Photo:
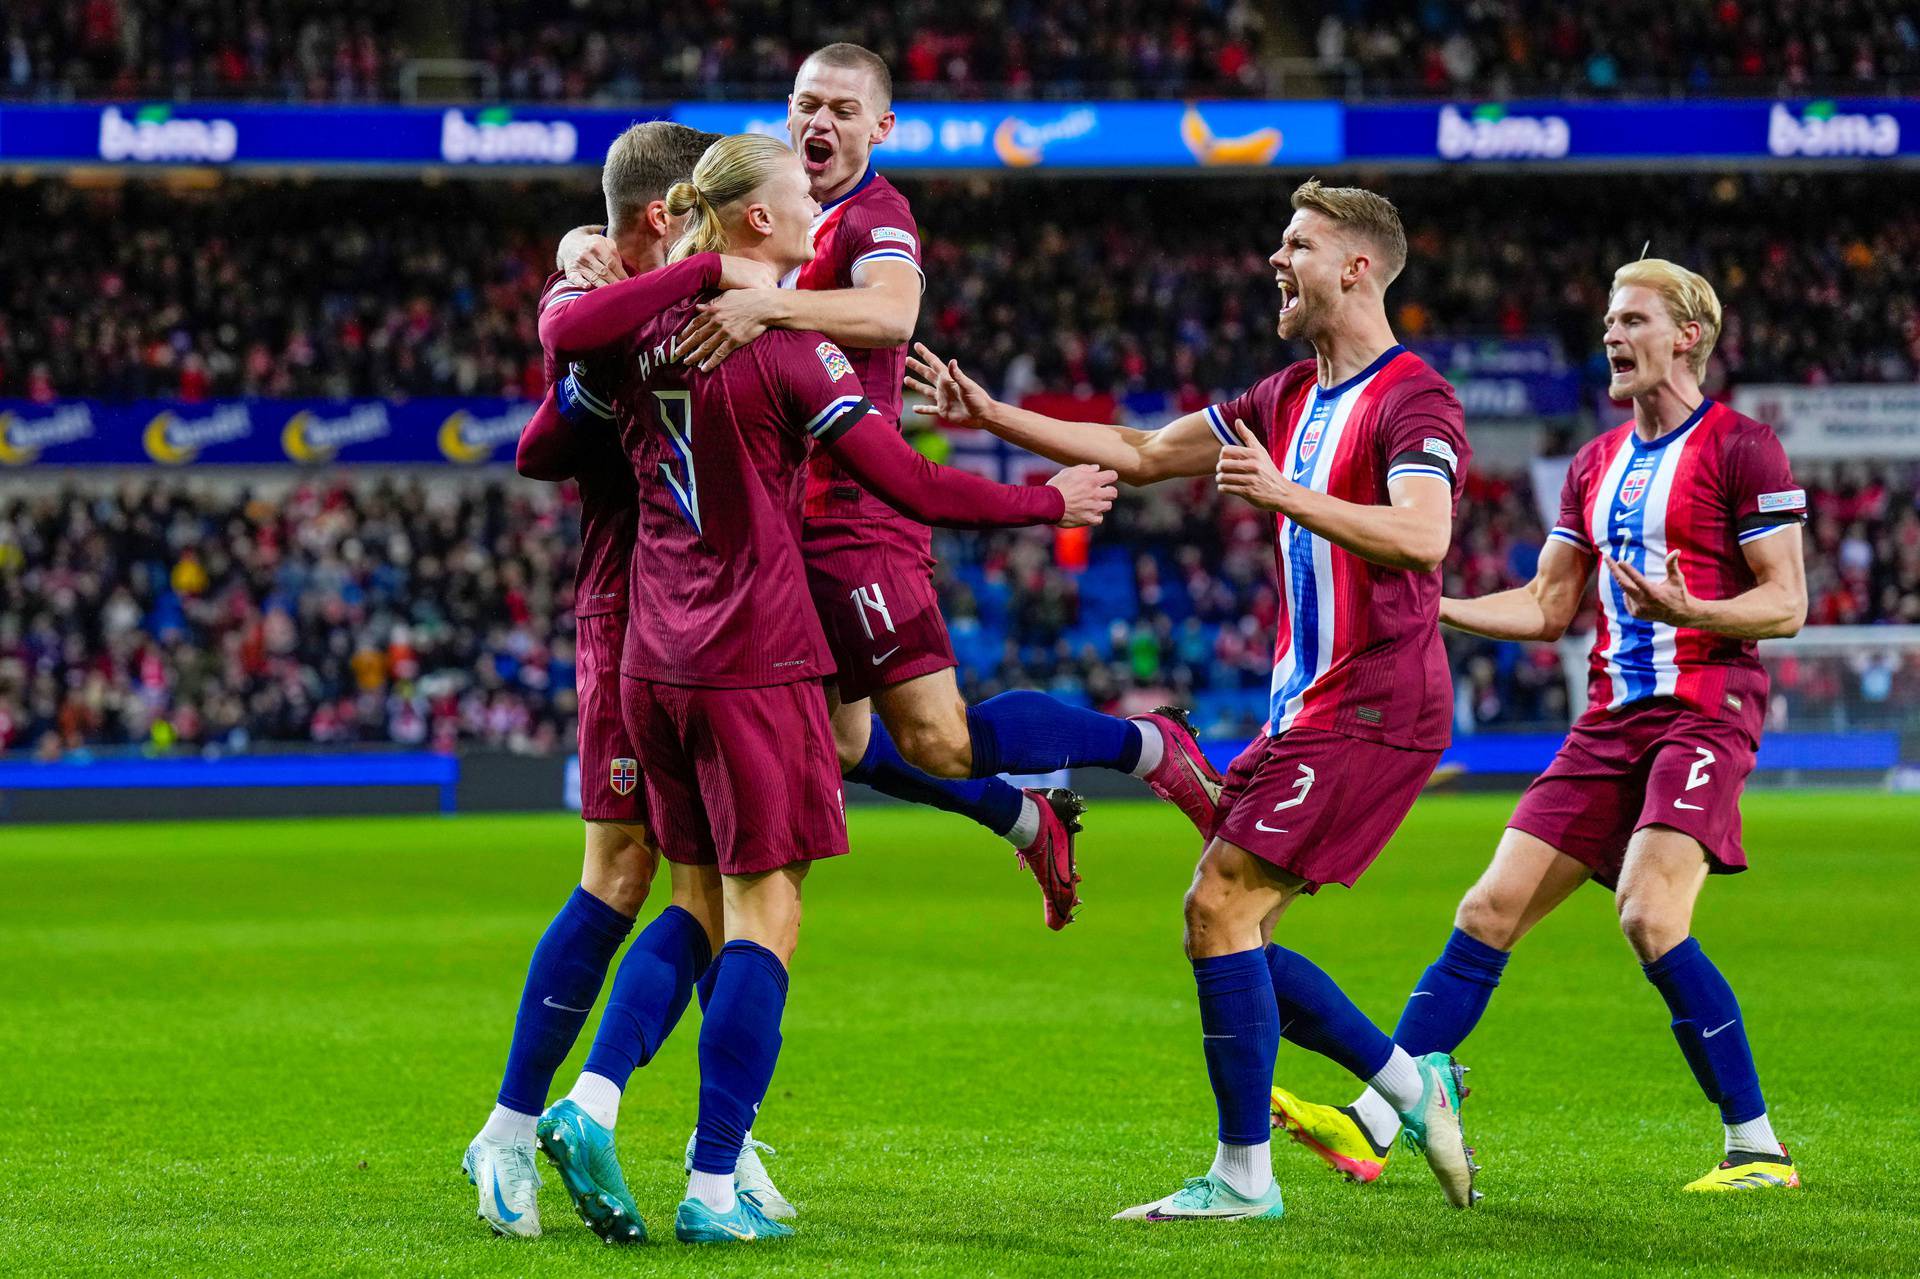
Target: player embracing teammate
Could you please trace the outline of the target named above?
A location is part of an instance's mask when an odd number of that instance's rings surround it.
[[[1483,598],[1443,600],[1442,622],[1494,639],[1553,641],[1570,625],[1596,565],[1602,618],[1590,660],[1589,704],[1550,766],[1525,792],[1486,871],[1461,902],[1449,941],[1408,998],[1395,1038],[1417,1051],[1451,1052],[1474,1028],[1519,940],[1589,878],[1615,891],[1621,931],[1672,1014],[1671,1028],[1689,1068],[1723,1119],[1725,1158],[1686,1190],[1728,1192],[1798,1187],[1798,1170],[1772,1130],[1740,1007],[1728,982],[1691,934],[1693,906],[1709,874],[1744,871],[1739,800],[1758,750],[1769,689],[1754,642],[1798,633],[1807,609],[1801,529],[1807,502],[1771,429],[1703,396],[1699,384],[1722,323],[1721,305],[1707,280],[1669,261],[1644,259],[1618,269],[1604,325],[1612,398],[1634,404],[1634,417],[1583,446],[1570,465],[1557,520],[1529,585]],[[1276,1087],[1273,1121],[1350,1178],[1371,1182],[1384,1168],[1399,1123],[1370,1091],[1345,1108],[1309,1102]]]

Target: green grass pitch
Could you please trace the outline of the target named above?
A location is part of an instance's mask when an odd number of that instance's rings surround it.
[[[670,1240],[683,1141],[694,1120],[696,1013],[629,1090],[619,1130],[623,1160],[655,1242],[616,1252],[591,1237],[550,1175],[539,1241],[494,1240],[478,1220],[457,1160],[491,1103],[528,951],[578,872],[578,823],[562,816],[379,819],[0,829],[0,955],[7,977],[0,1037],[0,1274],[815,1275],[1369,1275],[1912,1273],[1920,1262],[1916,1056],[1920,801],[1879,794],[1758,794],[1746,802],[1754,873],[1709,883],[1695,930],[1742,997],[1776,1123],[1803,1165],[1803,1193],[1683,1198],[1677,1188],[1718,1159],[1719,1129],[1670,1040],[1664,1007],[1631,960],[1602,889],[1585,889],[1521,947],[1485,1021],[1460,1055],[1474,1070],[1466,1123],[1486,1167],[1480,1209],[1450,1213],[1424,1166],[1401,1155],[1376,1187],[1345,1185],[1292,1145],[1275,1148],[1288,1211],[1284,1221],[1219,1227],[1109,1223],[1115,1209],[1168,1192],[1210,1161],[1213,1121],[1178,913],[1196,842],[1173,811],[1126,803],[1096,806],[1083,839],[1084,913],[1063,935],[1044,931],[1036,893],[1003,845],[949,816],[897,808],[855,810],[854,853],[812,876],[780,1067],[756,1132],[780,1149],[773,1175],[802,1208],[801,1236],[786,1244],[698,1252]],[[1296,907],[1280,937],[1318,959],[1385,1026],[1448,932],[1453,904],[1487,859],[1511,797],[1436,796],[1426,799],[1358,891],[1330,890]],[[1336,1067],[1283,1044],[1280,1075],[1309,1094],[1345,1100],[1355,1086]]]

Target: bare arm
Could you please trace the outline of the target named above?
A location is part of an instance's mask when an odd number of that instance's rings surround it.
[[[1122,482],[1137,486],[1171,478],[1209,474],[1221,450],[1202,413],[1188,414],[1153,432],[1101,423],[1067,422],[998,402],[962,371],[956,361],[943,362],[924,344],[916,344],[916,355],[908,358],[909,388],[932,402],[915,407],[915,413],[955,426],[986,430],[1014,445],[1064,464],[1090,463],[1114,471]]]
[[[1384,567],[1427,572],[1438,569],[1450,545],[1452,517],[1451,485],[1435,476],[1402,477],[1388,482],[1389,505],[1355,503],[1313,490],[1284,477],[1264,447],[1241,420],[1233,423],[1242,443],[1221,448],[1215,474],[1222,493],[1241,497],[1258,508],[1279,514],[1357,556]]]
[[[820,332],[837,343],[854,348],[883,348],[897,346],[910,340],[917,320],[921,295],[919,271],[904,261],[886,261],[863,266],[858,287],[833,290],[813,290],[774,288],[739,290],[706,302],[681,338],[684,361],[710,371],[735,350],[772,328]]]
[[[1555,538],[1549,538],[1542,550],[1534,577],[1525,586],[1473,599],[1442,598],[1439,614],[1440,623],[1460,630],[1498,640],[1551,642],[1561,638],[1577,613],[1588,579],[1591,556]]]
[[[1723,600],[1701,599],[1687,590],[1677,551],[1667,555],[1664,577],[1656,580],[1611,557],[1605,561],[1634,617],[1752,641],[1796,635],[1804,624],[1807,609],[1802,530],[1796,523],[1742,545],[1742,552],[1756,579],[1756,585],[1739,595]]]

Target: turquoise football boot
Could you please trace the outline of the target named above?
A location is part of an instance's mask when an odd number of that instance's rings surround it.
[[[620,1170],[612,1131],[599,1124],[576,1103],[565,1098],[549,1107],[536,1124],[537,1143],[555,1166],[581,1218],[604,1242],[626,1244],[645,1242],[647,1230]]]
[[[1457,1065],[1448,1054],[1436,1052],[1414,1059],[1423,1083],[1422,1096],[1412,1109],[1401,1113],[1403,1145],[1425,1157],[1452,1207],[1471,1208],[1482,1196],[1474,1187],[1474,1176],[1480,1169],[1473,1159],[1473,1150],[1465,1145],[1460,1106],[1470,1091],[1462,1083],[1467,1068]]]
[[[687,1197],[678,1207],[675,1223],[676,1238],[685,1243],[747,1243],[792,1237],[794,1229],[767,1216],[755,1194],[749,1190],[736,1193],[736,1206],[730,1214],[716,1213],[698,1199]]]

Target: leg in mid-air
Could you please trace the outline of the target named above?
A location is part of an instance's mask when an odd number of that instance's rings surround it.
[[[605,976],[648,894],[659,856],[644,825],[588,820],[581,881],[549,925],[532,955],[496,1106],[463,1157],[462,1169],[478,1190],[478,1213],[497,1233],[531,1237],[540,1233],[536,1191],[541,1184],[534,1162],[536,1121],[546,1105],[553,1077],[572,1048],[600,992]]]
[[[622,1174],[614,1142],[620,1099],[633,1073],[653,1059],[684,1013],[697,983],[708,970],[722,926],[720,875],[712,866],[671,864],[672,902],[637,935],[617,968],[608,1002],[581,1074],[569,1092],[541,1115],[536,1130],[539,1147],[553,1162],[581,1218],[605,1241],[634,1244],[645,1239],[645,1226]]]
[[[1507,829],[1488,868],[1460,902],[1451,937],[1411,991],[1392,1038],[1416,1058],[1431,1053],[1452,1054],[1468,1036],[1484,1012],[1515,944],[1592,875],[1589,868],[1525,831]],[[1350,1180],[1370,1183],[1383,1172],[1401,1127],[1397,1109],[1369,1087],[1347,1107],[1307,1101],[1278,1085],[1272,1091],[1272,1124]]]
[[[1798,1187],[1801,1183],[1792,1159],[1773,1133],[1741,1010],[1730,985],[1691,934],[1692,910],[1709,871],[1710,857],[1695,837],[1661,824],[1638,829],[1628,847],[1616,894],[1621,928],[1647,976],[1671,1010],[1673,1035],[1705,1096],[1719,1108],[1724,1128],[1724,1161],[1685,1188],[1690,1191],[1736,1191]]]
[[[943,687],[958,705],[958,717],[965,716],[951,667],[876,691],[873,697],[850,703],[831,702],[835,737],[844,776],[894,798],[965,815],[1008,841],[1042,889],[1047,926],[1058,931],[1071,921],[1077,904],[1074,841],[1085,806],[1077,795],[1064,788],[1018,789],[995,775],[977,778],[933,776],[908,761],[889,723],[903,725],[917,754],[928,755],[927,721],[919,707],[940,702]]]

